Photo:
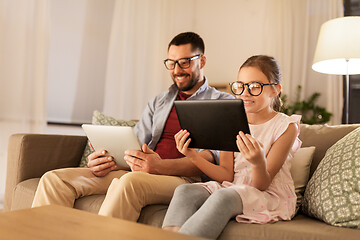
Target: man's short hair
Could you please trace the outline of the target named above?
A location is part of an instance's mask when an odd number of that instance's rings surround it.
[[[205,50],[205,47],[203,39],[197,34],[193,32],[183,32],[174,37],[171,41],[168,46],[168,51],[171,45],[173,45],[177,46],[182,45],[189,44],[190,43],[192,47],[192,51],[194,51],[199,50],[201,54],[204,54]]]

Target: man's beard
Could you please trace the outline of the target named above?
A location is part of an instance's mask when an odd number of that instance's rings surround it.
[[[183,76],[181,74],[177,75],[173,76],[173,82],[174,82],[176,87],[177,87],[179,91],[187,91],[191,90],[198,82],[200,77],[199,75],[201,74],[193,74],[193,75],[189,82],[185,85],[181,87],[179,86],[178,85],[175,79],[176,77],[177,76]]]

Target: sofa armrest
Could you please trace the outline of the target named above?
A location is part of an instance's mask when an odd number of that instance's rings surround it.
[[[28,179],[41,177],[46,172],[50,170],[61,168],[78,166],[88,139],[84,136],[58,135],[34,134],[15,134],[9,137],[8,149],[7,170],[4,207],[5,210],[10,210],[10,208],[13,192],[18,183]]]

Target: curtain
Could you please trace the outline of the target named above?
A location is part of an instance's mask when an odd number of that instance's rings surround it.
[[[6,158],[8,137],[13,133],[22,132],[42,132],[46,124],[45,114],[46,96],[47,66],[48,38],[48,0],[0,0],[0,93],[0,186],[1,187],[0,194],[4,193],[4,185],[6,173]]]
[[[342,113],[342,85],[341,76],[329,75],[318,73],[311,69],[319,31],[322,24],[331,19],[343,16],[343,6],[342,0],[295,0],[291,1],[285,0],[266,1],[268,10],[264,19],[266,32],[266,43],[265,52],[276,57],[280,63],[282,70],[282,79],[283,91],[290,99],[290,101],[295,101],[297,86],[302,85],[302,91],[300,97],[302,101],[316,92],[321,94],[317,104],[324,107],[333,114],[330,124],[340,124]]]
[[[161,61],[167,57],[167,46],[173,36],[182,31],[194,30],[193,21],[195,14],[193,11],[194,1],[188,0],[179,1],[157,0],[117,0],[115,4],[112,27],[109,46],[105,88],[104,97],[104,113],[123,119],[139,119],[146,103],[153,97],[162,91],[165,91],[172,83],[169,74]]]
[[[138,119],[144,107],[143,102],[146,102],[152,93],[166,89],[167,82],[159,70],[161,68],[158,63],[158,59],[163,56],[165,44],[165,24],[162,18],[162,7],[166,7],[166,1],[152,1],[122,0],[115,3],[112,28],[108,53],[108,63],[106,77],[104,100],[104,112],[122,119]]]

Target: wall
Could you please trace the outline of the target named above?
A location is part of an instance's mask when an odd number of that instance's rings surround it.
[[[131,8],[124,15],[132,13],[132,23],[125,26],[118,22],[112,22],[115,0],[106,0],[102,1],[90,0],[69,1],[51,0],[51,39],[50,46],[48,120],[56,122],[90,122],[93,110],[103,110],[109,114],[116,113],[119,118],[131,119],[138,118],[150,97],[165,89],[172,82],[162,64],[162,60],[166,57],[166,44],[176,34],[183,31],[196,31],[205,39],[207,62],[205,73],[212,85],[227,84],[235,80],[239,66],[251,55],[268,54],[276,57],[282,68],[283,93],[289,96],[290,100],[294,100],[297,85],[301,84],[304,88],[300,98],[307,98],[315,92],[322,93],[317,103],[333,112],[332,124],[340,123],[338,104],[337,98],[339,94],[327,75],[314,72],[311,67],[320,21],[326,20],[318,17],[328,12],[321,13],[322,6],[329,7],[324,1],[296,1],[292,2],[259,0],[228,0],[220,2],[213,0],[174,0],[170,2],[158,0],[140,1],[118,1]],[[117,100],[116,96],[109,101],[112,107],[104,107],[104,80],[105,82],[110,32],[110,27],[118,24],[123,31],[133,35],[140,31],[136,24],[151,14],[161,14],[166,16],[166,24],[155,22],[153,28],[142,28],[147,32],[159,33],[159,28],[170,28],[161,45],[163,48],[159,49],[160,44],[141,37],[136,39],[137,48],[133,52],[144,52],[144,57],[139,60],[142,64],[148,60],[148,53],[159,65],[151,70],[153,75],[140,64],[137,71],[127,75],[123,81],[131,81],[131,75],[151,77],[155,74],[157,79],[156,83],[147,81],[140,85],[147,90],[139,91],[131,89],[129,85],[116,92],[121,95],[132,93],[132,104]],[[133,6],[147,7],[148,11]],[[121,108],[125,109],[121,114],[116,111]],[[291,34],[292,29],[297,29],[296,34]],[[160,7],[167,8],[166,13]],[[122,104],[112,104],[116,101]],[[154,54],[155,50],[161,54]]]
[[[102,111],[103,107],[105,72],[106,68],[107,56],[114,3],[113,0],[98,1],[81,0],[77,1],[65,0],[51,0],[51,24],[48,97],[47,117],[49,122],[81,123],[91,121],[91,115],[94,109]],[[263,18],[265,7],[264,0],[242,1],[231,0],[223,1],[221,5],[216,1],[199,0],[195,1],[190,0],[186,1],[174,1],[171,8],[173,19],[169,19],[172,30],[168,38],[164,40],[164,45],[159,58],[159,74],[166,74],[165,87],[161,91],[166,89],[171,81],[161,62],[166,56],[166,45],[175,34],[184,31],[194,31],[199,33],[204,39],[206,46],[207,65],[205,73],[211,84],[227,84],[236,79],[238,69],[242,62],[252,55],[262,53],[264,48],[264,33]],[[159,88],[149,86],[150,96],[159,93]],[[139,106],[142,110],[148,99],[144,99]],[[139,68],[139,74],[147,75]],[[149,41],[148,48],[152,47]],[[212,17],[216,12],[216,18]]]
[[[238,0],[231,0],[223,1],[221,5],[216,1],[211,1],[201,0],[196,2],[197,16],[195,23],[195,30],[204,38],[206,45],[206,53],[207,59],[206,74],[209,78],[211,83],[218,84],[226,84],[236,80],[239,67],[250,55],[263,54],[265,47],[264,41],[265,35],[263,21],[263,17],[266,10],[264,0],[241,1],[241,5]],[[211,16],[216,13],[216,17]]]

